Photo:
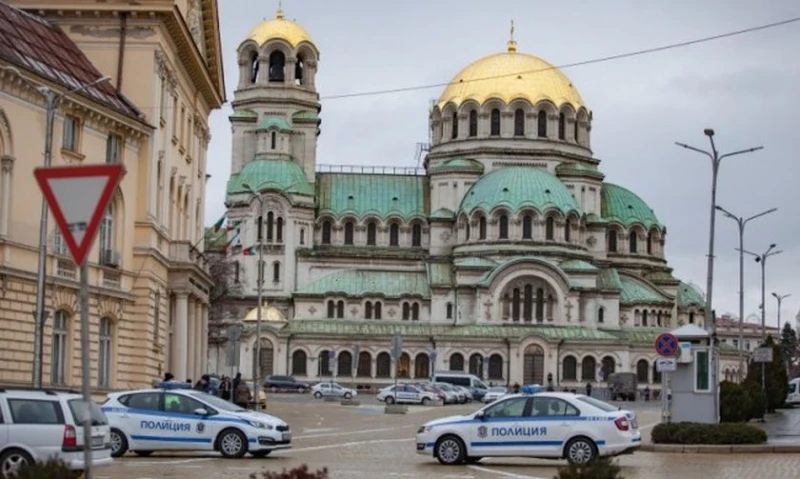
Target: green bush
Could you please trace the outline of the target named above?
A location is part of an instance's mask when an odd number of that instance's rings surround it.
[[[745,423],[730,423],[710,424],[682,422],[678,423],[662,423],[655,426],[651,435],[653,443],[660,444],[711,445],[761,444],[767,441],[767,435],[761,428]]]
[[[767,405],[767,398],[760,384],[752,381],[746,381],[742,386],[747,393],[750,400],[750,410],[748,416],[748,420],[753,419],[762,419],[766,413]]]
[[[581,466],[574,465],[558,468],[558,475],[553,479],[624,479],[621,473],[621,467],[619,466],[609,458],[605,457],[599,457],[589,463]]]
[[[327,468],[322,468],[324,469],[311,472],[306,464],[289,470],[285,469],[281,472],[266,471],[258,474],[254,473],[250,475],[250,479],[328,479],[329,477]]]
[[[24,467],[13,477],[16,479],[78,479],[83,473],[71,470],[64,462],[57,459],[48,459],[50,460],[29,465]]]
[[[765,347],[771,347],[773,350],[773,361],[768,363],[756,363],[753,360],[749,361],[746,382],[753,382],[760,385],[762,384],[762,364],[764,364],[766,392],[766,412],[773,412],[777,409],[784,406],[786,398],[788,394],[788,380],[786,364],[783,350],[779,344],[776,344],[772,336],[768,335],[763,345]]]
[[[747,390],[742,385],[724,380],[720,385],[720,421],[726,423],[734,423],[747,422],[751,418],[752,402]]]

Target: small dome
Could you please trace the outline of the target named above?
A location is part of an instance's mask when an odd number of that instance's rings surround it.
[[[303,27],[292,21],[285,19],[282,10],[278,9],[276,18],[264,21],[253,29],[247,38],[254,40],[260,46],[270,40],[278,38],[286,41],[296,48],[300,43],[305,42],[313,43],[310,35]]]
[[[475,209],[480,208],[488,212],[499,206],[505,206],[513,212],[517,212],[526,207],[532,207],[542,212],[548,209],[555,208],[565,214],[571,212],[581,213],[578,203],[566,187],[557,177],[542,169],[533,167],[505,167],[487,174],[477,181],[464,196],[459,211],[470,215]]]
[[[262,308],[262,321],[275,322],[286,322],[286,317],[282,312],[275,307],[269,306],[267,302],[264,302]],[[258,306],[249,312],[244,319],[245,322],[256,322],[258,314]]]
[[[478,60],[469,65],[456,75],[439,98],[438,105],[441,110],[447,103],[454,103],[457,107],[468,100],[474,100],[481,104],[490,99],[496,98],[508,103],[516,99],[524,99],[533,104],[545,99],[559,107],[564,104],[570,104],[576,111],[584,105],[581,96],[568,78],[554,66],[535,56],[517,52],[510,47],[508,52],[497,53]]]
[[[661,227],[652,209],[638,196],[629,190],[620,186],[609,183],[603,183],[601,193],[601,216],[610,221],[619,223],[627,227],[633,224],[638,223],[647,228],[654,226]]]
[[[248,185],[257,191],[269,189],[278,190],[287,193],[293,193],[305,195],[314,195],[313,186],[309,183],[304,172],[300,166],[292,161],[277,159],[258,158],[247,163],[239,173],[232,175],[227,184],[227,194],[249,193]]]

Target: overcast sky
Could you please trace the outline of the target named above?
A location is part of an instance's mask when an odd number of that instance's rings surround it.
[[[718,149],[725,152],[763,145],[766,150],[724,160],[719,177],[718,203],[738,215],[747,217],[776,206],[780,211],[748,223],[744,248],[759,253],[775,242],[784,253],[767,260],[767,323],[776,325],[777,300],[770,293],[794,294],[783,301],[781,321],[794,320],[800,306],[800,234],[799,195],[796,182],[800,174],[796,109],[800,103],[800,63],[797,59],[800,31],[799,23],[673,50],[564,70],[593,112],[592,146],[607,180],[632,189],[652,207],[661,223],[668,225],[667,257],[677,277],[706,288],[711,172],[710,159],[673,145],[676,140],[708,150],[703,128],[714,127]],[[722,0],[654,2],[627,0],[552,2],[525,0],[417,0],[395,1],[353,0],[283,0],[285,15],[307,28],[321,52],[317,86],[323,100],[322,129],[318,151],[318,164],[395,165],[415,166],[415,143],[427,141],[429,104],[441,94],[440,87],[399,94],[324,100],[335,95],[448,82],[468,63],[506,48],[510,20],[514,18],[519,51],[537,55],[553,64],[561,65],[710,36],[800,16],[800,4],[783,0]],[[229,101],[239,80],[235,50],[260,19],[274,17],[277,3],[263,0],[226,0],[219,2],[225,72]],[[714,300],[717,313],[738,313],[738,234],[735,222],[718,214]],[[209,154],[206,223],[213,224],[224,212],[224,190],[230,171],[229,106],[211,115],[212,141]],[[745,316],[757,314],[761,298],[760,266],[745,256]]]

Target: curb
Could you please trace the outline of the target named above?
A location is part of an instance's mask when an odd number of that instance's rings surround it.
[[[754,454],[758,453],[800,453],[800,444],[769,444],[747,445],[689,445],[667,444],[643,444],[639,450],[646,452],[671,453],[725,454],[748,453]]]

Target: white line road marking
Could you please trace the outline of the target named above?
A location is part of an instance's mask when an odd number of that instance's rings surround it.
[[[149,461],[123,462],[121,463],[127,466],[138,466],[161,465],[170,465],[189,464],[199,462],[205,462],[212,461],[218,459],[218,457],[208,457],[206,458],[195,458],[178,460],[156,461]]]
[[[513,478],[520,479],[549,479],[543,477],[523,475],[516,474],[487,468],[473,465],[469,465],[468,467],[475,470],[483,472],[495,474],[500,476]]]
[[[417,426],[410,425],[408,426],[402,426],[387,428],[383,428],[367,430],[359,430],[322,434],[307,435],[297,436],[292,439],[306,439],[326,437],[344,436],[348,436],[356,434],[363,434],[368,433],[390,431],[395,430],[412,428]]]
[[[395,442],[414,441],[414,438],[404,438],[400,439],[387,439],[364,441],[351,442],[312,447],[285,449],[273,451],[273,454],[287,454],[297,452],[314,451],[327,449],[348,447],[367,444],[388,443]]]
[[[340,428],[318,428],[314,429],[304,429],[303,432],[306,433],[319,433],[333,431],[334,431]]]

